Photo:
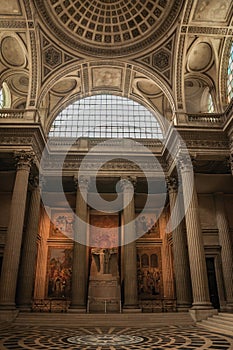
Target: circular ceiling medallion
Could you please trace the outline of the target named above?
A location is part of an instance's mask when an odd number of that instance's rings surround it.
[[[20,73],[16,74],[15,72],[15,74],[11,76],[8,80],[8,83],[14,92],[21,95],[23,94],[24,95],[28,93],[29,84],[29,80],[28,76],[24,73]]]
[[[171,27],[179,13],[183,0],[95,0],[91,1],[81,0],[36,0],[35,4],[41,14],[43,19],[57,37],[67,45],[75,49],[84,53],[99,55],[123,55],[142,50],[159,40]]]
[[[6,63],[7,65],[15,67],[21,67],[25,65],[26,59],[25,55],[17,39],[11,36],[7,36],[2,39],[1,44],[1,53],[2,57]]]
[[[101,334],[97,335],[93,334],[94,335],[87,335],[71,337],[66,340],[70,343],[81,345],[100,346],[116,346],[125,345],[136,344],[140,343],[144,341],[144,338],[142,337],[130,335],[117,335]]]
[[[212,47],[207,43],[205,42],[201,42],[196,44],[191,48],[188,58],[188,67],[190,71],[198,72],[202,72],[208,70],[211,65],[213,61]]]
[[[61,93],[62,94],[67,93],[73,90],[77,85],[77,80],[75,79],[64,79],[58,82],[53,86],[52,91],[59,94]]]

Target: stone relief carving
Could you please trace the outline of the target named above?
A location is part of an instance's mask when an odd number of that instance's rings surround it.
[[[122,70],[117,68],[114,68],[108,67],[106,68],[92,68],[92,84],[93,88],[104,87],[109,87],[121,89],[122,77]]]
[[[223,21],[226,17],[229,8],[231,4],[231,0],[224,0],[220,1],[216,0],[199,0],[194,17],[195,20],[209,21],[213,22],[214,21]]]

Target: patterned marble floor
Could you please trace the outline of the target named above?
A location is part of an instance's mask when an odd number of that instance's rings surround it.
[[[85,350],[112,350],[147,349],[151,350],[160,349],[186,350],[195,349],[210,349],[214,350],[221,349],[233,349],[233,338],[218,334],[216,334],[194,326],[182,327],[174,326],[151,329],[145,328],[99,327],[69,328],[64,326],[64,328],[36,326],[23,326],[13,325],[0,328],[0,350],[10,349],[13,350],[31,349],[44,350],[56,350],[63,349],[76,350],[80,349]]]

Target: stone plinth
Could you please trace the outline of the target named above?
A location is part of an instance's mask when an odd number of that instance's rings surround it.
[[[121,311],[120,300],[121,300],[120,293],[120,289],[119,278],[110,274],[101,274],[96,276],[90,277],[89,283],[88,302],[88,312],[119,312]]]

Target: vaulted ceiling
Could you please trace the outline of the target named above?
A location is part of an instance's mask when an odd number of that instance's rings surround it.
[[[227,106],[226,80],[229,50],[232,40],[233,28],[232,24],[233,12],[233,4],[231,0],[185,0],[33,0],[9,0],[0,2],[0,83],[6,82],[11,96],[11,108],[19,108],[38,109],[43,126],[47,132],[52,121],[61,109],[71,102],[83,97],[105,92],[132,98],[171,121],[177,113],[194,113],[207,112],[203,97],[206,91],[211,91],[214,101],[216,112],[222,112]]]

